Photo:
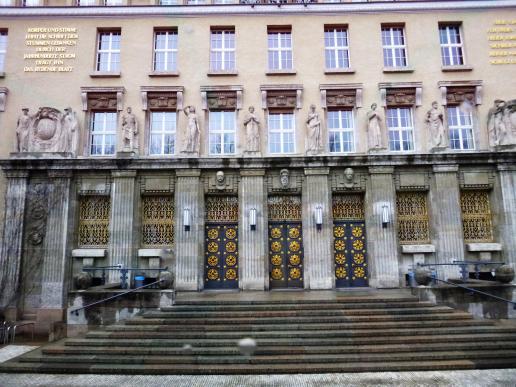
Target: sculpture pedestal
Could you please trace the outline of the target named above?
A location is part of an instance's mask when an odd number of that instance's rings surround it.
[[[244,151],[244,157],[262,157],[262,155],[260,151]]]
[[[137,153],[133,150],[134,151],[128,150],[123,150],[116,153],[117,158],[132,158],[137,156]]]
[[[71,152],[11,152],[8,156],[12,159],[64,159],[73,158],[76,156]]]

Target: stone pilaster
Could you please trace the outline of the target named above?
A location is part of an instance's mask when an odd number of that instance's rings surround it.
[[[464,260],[464,244],[461,215],[459,182],[457,177],[458,165],[434,165],[433,170],[434,171],[435,183],[430,192],[430,210],[433,230],[435,239],[433,243],[436,247],[436,263],[450,263],[454,260]],[[438,277],[443,279],[459,277],[458,268],[451,266],[437,266]]]
[[[176,210],[176,241],[175,245],[176,253],[176,289],[179,290],[195,291],[203,288],[203,263],[204,219],[204,197],[200,177],[200,170],[196,169],[176,170],[177,180],[175,196]],[[186,232],[184,224],[184,208],[190,209],[190,230]]]
[[[516,166],[502,164],[498,166],[501,189],[501,206],[502,215],[500,221],[500,236],[501,236],[504,261],[515,269],[516,269]]]
[[[244,290],[263,290],[268,287],[267,264],[268,266],[267,243],[268,232],[267,227],[267,216],[266,193],[264,181],[265,170],[261,169],[255,170],[242,170],[239,188],[239,265],[239,287]],[[252,208],[256,209],[256,229],[251,231],[249,213]]]
[[[50,178],[49,207],[47,222],[46,235],[44,241],[43,253],[41,306],[42,308],[53,309],[63,309],[66,304],[65,292],[67,287],[65,276],[67,264],[67,244],[69,235],[68,230],[70,194],[70,185],[72,173],[69,171],[50,170],[48,173]]]
[[[109,265],[116,265],[121,264],[125,267],[132,267],[135,261],[134,236],[134,227],[133,223],[135,216],[135,185],[136,171],[129,170],[127,171],[112,171],[113,180],[112,185],[111,197],[110,234],[108,253]],[[119,272],[115,271],[111,271],[109,277],[109,282],[120,282],[120,277]]]
[[[329,174],[329,168],[306,168],[305,171],[306,178],[304,184],[302,196],[303,207],[302,211],[303,223],[304,265],[304,286],[308,289],[333,289],[334,283],[332,249],[332,234],[331,199],[328,176]],[[321,230],[317,230],[315,219],[315,211],[318,206],[322,206],[322,218],[323,222]]]
[[[372,287],[382,288],[397,287],[400,285],[397,233],[396,208],[396,195],[393,177],[394,167],[378,167],[369,167],[370,179],[370,183],[366,193],[366,225],[369,266],[369,285]],[[382,217],[384,210],[384,206],[388,212],[389,222],[384,228],[382,222]]]
[[[4,229],[3,237],[0,242],[0,306],[4,307],[10,305],[15,307],[14,302],[19,286],[23,238],[25,207],[28,182],[28,171],[4,171],[7,178],[7,187],[5,201],[5,206]]]

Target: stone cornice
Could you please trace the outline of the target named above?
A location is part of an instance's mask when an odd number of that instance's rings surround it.
[[[516,0],[486,0],[482,1],[430,1],[408,2],[387,2],[333,3],[295,4],[284,4],[280,6],[273,4],[262,4],[250,5],[246,4],[181,6],[166,7],[158,6],[89,7],[12,7],[0,9],[0,17],[45,17],[49,16],[62,17],[127,17],[150,16],[187,17],[191,16],[236,15],[272,15],[299,14],[312,14],[317,13],[321,14],[379,12],[399,12],[444,11],[479,10],[516,7]]]

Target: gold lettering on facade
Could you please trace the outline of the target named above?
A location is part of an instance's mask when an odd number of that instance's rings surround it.
[[[25,61],[24,72],[73,72],[73,62],[76,58],[76,52],[68,52],[77,46],[78,35],[77,28],[73,27],[33,27],[27,29],[25,36],[25,46],[33,51],[23,53],[23,58]]]
[[[489,43],[489,47],[492,51],[489,52],[489,57],[496,57],[501,59],[490,59],[488,63],[495,65],[505,65],[516,64],[516,59],[510,58],[511,57],[516,56],[516,42],[516,35],[512,34],[515,30],[515,28],[511,26],[516,25],[516,20],[495,20],[492,27],[487,29],[487,38],[488,42],[497,42],[495,43]]]

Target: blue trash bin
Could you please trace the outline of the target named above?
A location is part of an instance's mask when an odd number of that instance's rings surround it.
[[[134,286],[135,288],[142,287],[144,284],[145,277],[141,275],[136,275],[138,276],[134,276]]]

